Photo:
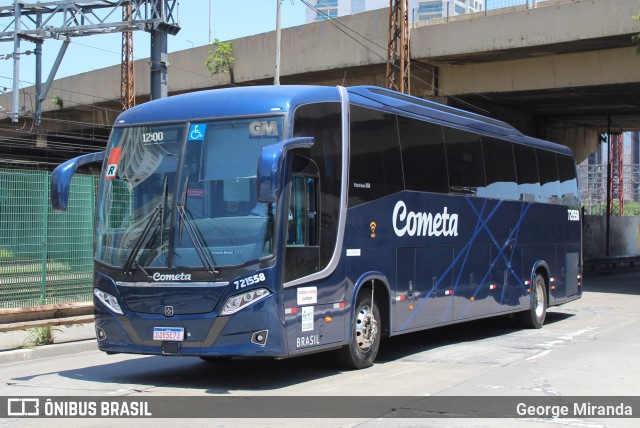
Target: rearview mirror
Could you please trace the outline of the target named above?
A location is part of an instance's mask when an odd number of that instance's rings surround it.
[[[56,167],[51,176],[51,200],[53,209],[57,211],[63,211],[67,209],[68,203],[70,185],[72,177],[78,167],[93,163],[100,163],[104,160],[105,152],[98,152],[80,156],[69,160]]]
[[[257,179],[257,201],[265,203],[276,203],[281,191],[282,166],[287,153],[292,150],[312,147],[315,140],[311,137],[300,137],[286,140],[279,143],[263,147],[261,155],[258,162]]]

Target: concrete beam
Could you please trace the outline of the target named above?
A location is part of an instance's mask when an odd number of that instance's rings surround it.
[[[461,65],[444,64],[438,67],[441,76],[439,90],[444,93],[455,95],[471,93],[488,93],[542,90],[554,90],[574,87],[623,84],[640,82],[640,56],[636,55],[635,47],[622,48],[521,59]]]
[[[429,21],[428,25],[414,28],[412,32],[412,57],[450,63],[464,63],[520,57],[537,57],[562,53],[603,49],[610,47],[619,47],[621,42],[631,47],[631,35],[639,31],[637,21],[632,20],[631,16],[637,15],[639,7],[637,0],[594,1],[582,0],[538,1],[538,7],[531,9],[500,9],[458,16],[444,20]]]

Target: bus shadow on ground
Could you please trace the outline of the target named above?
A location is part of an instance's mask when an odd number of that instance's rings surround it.
[[[71,370],[57,372],[56,374],[69,379],[106,384],[117,384],[119,389],[129,390],[133,393],[142,392],[183,395],[185,391],[198,391],[218,395],[222,395],[237,391],[254,392],[275,390],[310,381],[336,375],[343,371],[334,359],[332,353],[319,353],[312,355],[283,360],[276,360],[269,358],[237,358],[212,362],[205,362],[196,357],[175,357],[149,356]],[[47,373],[28,377],[31,378],[52,373]],[[24,378],[16,378],[15,381],[28,380]]]
[[[58,372],[59,376],[77,380],[117,385],[133,392],[165,393],[180,395],[186,390],[198,390],[207,394],[219,395],[234,392],[266,392],[336,375],[345,371],[336,357],[335,352],[324,352],[315,354],[282,360],[262,358],[235,358],[225,361],[205,362],[193,357],[173,357],[151,356],[117,361],[112,363]],[[426,330],[385,339],[382,343],[376,363],[383,364],[416,354],[463,342],[481,341],[520,331],[511,320],[503,316]],[[547,324],[564,320],[573,315],[560,312],[549,312],[547,316]],[[116,355],[112,358],[124,358]]]
[[[506,315],[477,320],[425,330],[389,338],[382,342],[377,362],[388,362],[397,360],[421,353],[460,343],[476,342],[508,335],[520,331],[527,331],[519,327],[515,318]],[[546,313],[545,326],[573,317],[575,314],[558,311]]]

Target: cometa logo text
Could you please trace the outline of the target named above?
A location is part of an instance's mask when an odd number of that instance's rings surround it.
[[[410,236],[446,236],[458,236],[458,214],[449,214],[446,207],[443,208],[443,212],[434,215],[431,213],[407,211],[406,204],[402,201],[398,201],[395,206],[393,212],[393,228],[397,236],[401,237],[406,234]]]
[[[182,273],[176,274],[161,274],[157,272],[153,274],[152,279],[155,281],[190,281],[191,279],[191,274]]]

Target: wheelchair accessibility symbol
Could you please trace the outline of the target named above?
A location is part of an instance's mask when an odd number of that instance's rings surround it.
[[[206,124],[193,124],[190,126],[189,135],[189,140],[192,141],[200,141],[204,140],[206,129]]]

